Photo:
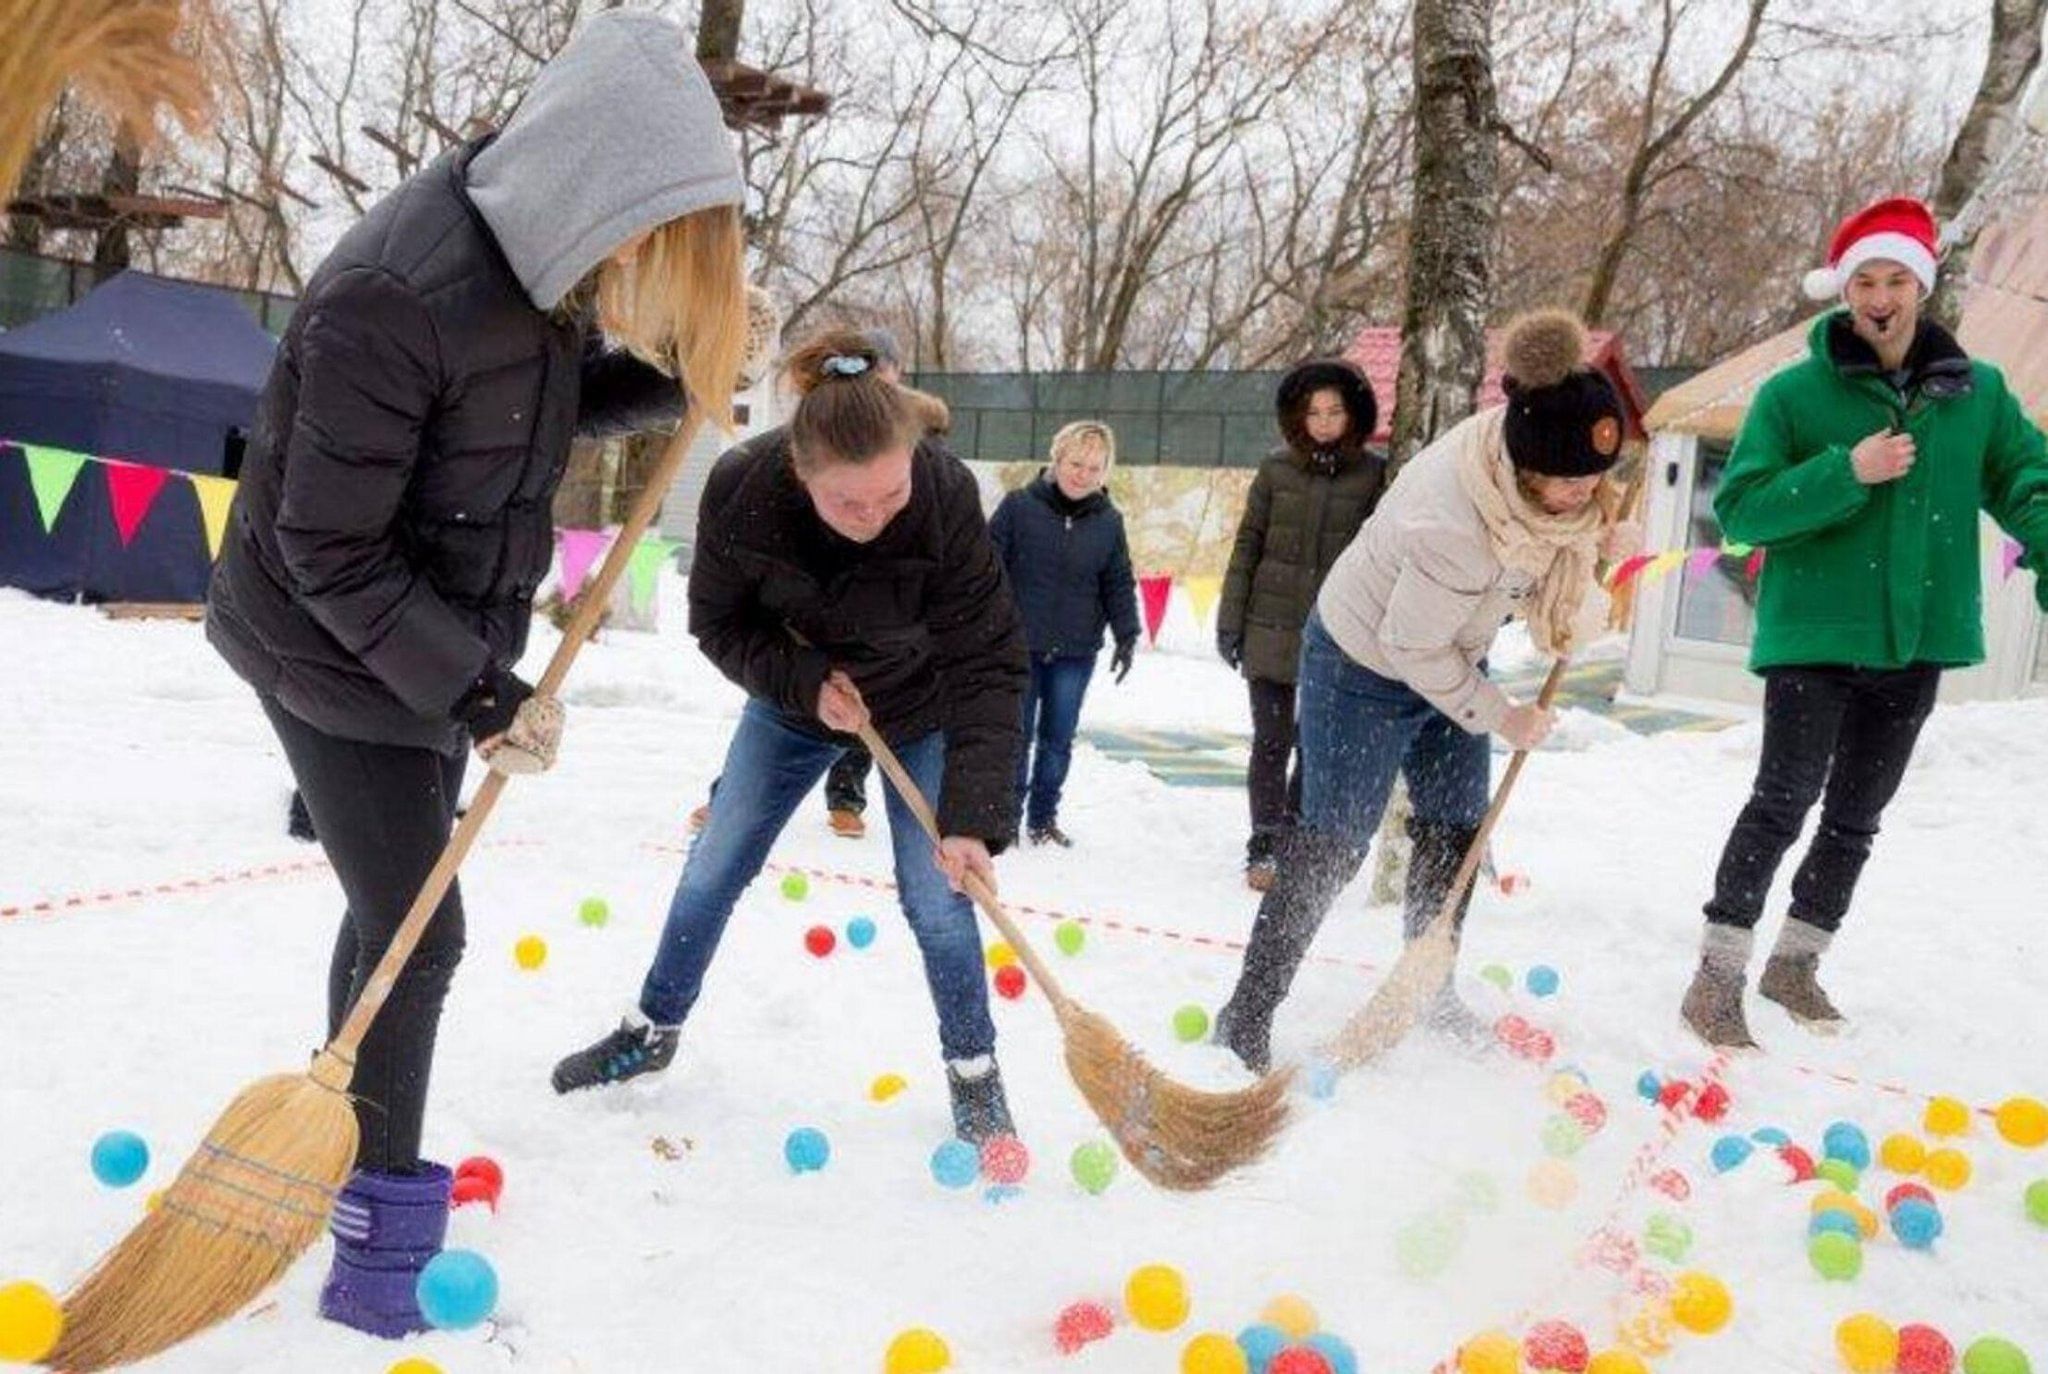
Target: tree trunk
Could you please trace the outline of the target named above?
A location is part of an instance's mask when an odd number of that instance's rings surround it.
[[[1392,447],[1395,466],[1471,412],[1485,366],[1485,320],[1491,298],[1491,249],[1494,236],[1498,166],[1496,94],[1491,65],[1492,0],[1414,0],[1415,160],[1412,225]]]
[[[697,40],[697,56],[700,62],[736,61],[746,0],[703,0]]]
[[[141,157],[139,147],[131,136],[124,131],[117,135],[101,185],[102,194],[110,196],[137,194],[140,185]],[[96,279],[102,280],[131,265],[131,249],[129,225],[125,218],[118,217],[97,233],[93,261]]]
[[[1936,218],[1945,225],[1959,214],[1981,188],[1998,152],[2002,152],[2019,133],[2014,127],[2017,102],[2041,59],[2044,15],[2048,15],[2048,0],[1995,0],[1987,58],[1981,82],[1943,166],[1933,208]],[[1929,309],[1929,316],[1952,330],[1959,321],[1977,230],[1973,228],[1948,251]]]

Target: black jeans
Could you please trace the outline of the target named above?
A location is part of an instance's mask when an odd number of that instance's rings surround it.
[[[1295,824],[1301,805],[1301,779],[1295,715],[1296,685],[1251,677],[1247,681],[1250,699],[1253,735],[1248,771],[1248,789],[1252,827],[1249,858],[1270,857],[1280,837]]]
[[[846,749],[828,772],[825,783],[825,796],[828,810],[846,810],[858,815],[864,812],[866,804],[866,778],[873,760],[864,746],[856,744]]]
[[[346,740],[318,731],[266,696],[262,701],[348,903],[329,967],[328,1036],[336,1034],[448,840],[467,755]],[[458,886],[451,885],[359,1051],[352,1087],[361,1135],[359,1169],[403,1173],[417,1168],[428,1080],[443,1003],[465,944],[464,918]]]
[[[1917,664],[1893,671],[1832,666],[1786,667],[1767,670],[1762,753],[1752,795],[1733,828],[1717,870],[1714,896],[1705,909],[1710,921],[1749,929],[1758,922],[1781,859],[1796,839],[1813,802],[1824,797],[1819,825],[1793,881],[1791,915],[1827,932],[1839,928],[1878,829],[1882,812],[1898,789],[1920,731],[1933,706],[1942,672],[1937,665]]]

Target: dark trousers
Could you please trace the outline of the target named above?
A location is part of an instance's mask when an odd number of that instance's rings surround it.
[[[1032,655],[1029,665],[1029,676],[1022,702],[1022,729],[1025,744],[1019,755],[1016,782],[1018,792],[1025,802],[1027,828],[1037,830],[1055,825],[1082,706],[1097,658],[1091,655]]]
[[[825,794],[828,811],[846,810],[858,815],[865,811],[866,803],[866,779],[872,765],[871,756],[863,745],[856,744],[846,749],[826,775]]]
[[[1261,678],[1248,678],[1247,683],[1250,698],[1253,738],[1248,769],[1248,790],[1252,828],[1248,857],[1255,859],[1270,857],[1281,836],[1297,821],[1301,806],[1302,786],[1295,717],[1297,686]]]
[[[316,730],[267,697],[262,701],[348,904],[333,953],[328,986],[328,1036],[336,1034],[449,838],[467,755],[344,740]],[[452,883],[359,1051],[353,1083],[361,1140],[358,1168],[378,1172],[407,1173],[418,1166],[425,1100],[440,1014],[466,939],[459,889]]]
[[[1941,675],[1937,665],[1915,665],[1893,671],[1831,666],[1767,669],[1762,752],[1752,794],[1731,832],[1717,870],[1714,896],[1704,909],[1711,922],[1747,928],[1758,922],[1777,870],[1816,800],[1822,800],[1822,818],[1793,882],[1791,916],[1825,931],[1839,928],[1879,827],[1880,815],[1897,791],[1920,731],[1934,703]]]

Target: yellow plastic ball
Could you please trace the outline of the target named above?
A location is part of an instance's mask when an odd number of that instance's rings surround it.
[[[1260,1321],[1278,1328],[1292,1341],[1301,1342],[1320,1328],[1318,1313],[1312,1305],[1299,1296],[1289,1294],[1276,1297],[1265,1306],[1260,1315]]]
[[[1879,1148],[1879,1162],[1885,1168],[1896,1173],[1910,1175],[1917,1173],[1923,1167],[1928,1151],[1923,1142],[1913,1135],[1902,1133],[1895,1133],[1886,1137]]]
[[[1231,1336],[1210,1332],[1196,1336],[1183,1350],[1180,1363],[1181,1374],[1249,1374],[1249,1361],[1244,1351]]]
[[[1852,1213],[1861,1205],[1856,1198],[1838,1188],[1829,1187],[1816,1194],[1811,1200],[1809,1206],[1809,1215],[1817,1215],[1823,1211],[1838,1210]]]
[[[390,1367],[388,1374],[444,1374],[442,1367],[432,1361],[418,1357],[408,1357],[397,1362]]]
[[[1958,1190],[1966,1186],[1973,1174],[1970,1159],[1960,1151],[1950,1148],[1942,1148],[1930,1152],[1923,1167],[1923,1173],[1928,1182],[1938,1188],[1949,1191]]]
[[[1561,1159],[1546,1158],[1532,1167],[1526,1185],[1529,1196],[1540,1206],[1553,1210],[1559,1210],[1569,1205],[1578,1193],[1578,1181],[1575,1173],[1568,1163]]]
[[[154,1213],[162,1206],[165,1196],[165,1190],[160,1189],[151,1192],[145,1202],[146,1213]]]
[[[1671,1316],[1679,1325],[1696,1334],[1712,1334],[1726,1325],[1732,1314],[1732,1298],[1726,1286],[1716,1277],[1697,1271],[1689,1271],[1679,1275],[1670,1298]]]
[[[514,951],[515,960],[521,969],[531,971],[539,969],[546,960],[548,949],[546,941],[537,935],[527,935],[516,943]]]
[[[1649,1374],[1649,1367],[1641,1358],[1626,1349],[1614,1348],[1595,1353],[1587,1366],[1584,1374]]]
[[[58,1301],[46,1290],[33,1282],[19,1281],[0,1286],[0,1362],[38,1363],[57,1343],[63,1329],[63,1313]]]
[[[907,1089],[907,1082],[901,1075],[889,1073],[878,1076],[870,1085],[869,1096],[871,1100],[878,1103],[885,1102]]]
[[[1941,1137],[1963,1135],[1969,1130],[1971,1112],[1967,1104],[1953,1097],[1936,1097],[1928,1103],[1922,1124],[1928,1134]]]
[[[986,966],[993,971],[1019,962],[1018,957],[1013,947],[1005,942],[996,942],[989,945],[984,952]]]
[[[1490,1331],[1475,1337],[1461,1346],[1456,1357],[1459,1374],[1522,1374],[1521,1344],[1512,1337],[1498,1331]]]
[[[1896,1364],[1900,1343],[1898,1333],[1889,1323],[1871,1313],[1856,1313],[1839,1323],[1835,1332],[1836,1348],[1844,1364],[1855,1374],[1891,1374]]]
[[[1660,1301],[1650,1304],[1622,1325],[1618,1333],[1618,1340],[1627,1350],[1647,1359],[1668,1353],[1673,1344],[1674,1324],[1667,1304]]]
[[[885,1374],[935,1374],[950,1367],[952,1363],[950,1351],[946,1343],[937,1333],[925,1328],[911,1328],[901,1332],[891,1341],[885,1356]]]
[[[1588,1090],[1587,1079],[1573,1071],[1561,1071],[1553,1076],[1546,1085],[1545,1096],[1553,1105],[1562,1106]]]
[[[1128,1277],[1124,1295],[1126,1308],[1134,1322],[1147,1330],[1170,1331],[1184,1322],[1190,1310],[1190,1300],[1183,1275],[1171,1266],[1155,1264],[1140,1267]]]
[[[1995,1122],[1999,1134],[2011,1144],[2028,1149],[2038,1148],[2048,1143],[2048,1105],[2037,1099],[2025,1097],[2013,1097],[2001,1104],[1996,1113]]]

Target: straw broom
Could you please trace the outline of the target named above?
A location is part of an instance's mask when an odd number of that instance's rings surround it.
[[[1286,1092],[1292,1070],[1270,1073],[1248,1089],[1231,1092],[1201,1091],[1182,1085],[1155,1068],[1105,1018],[1071,1000],[986,882],[971,872],[966,877],[967,891],[1014,949],[1051,1004],[1063,1034],[1066,1066],[1081,1094],[1133,1166],[1160,1187],[1189,1191],[1205,1189],[1229,1172],[1263,1156],[1287,1120]],[[941,838],[930,803],[871,724],[864,720],[856,732],[936,846]]]

